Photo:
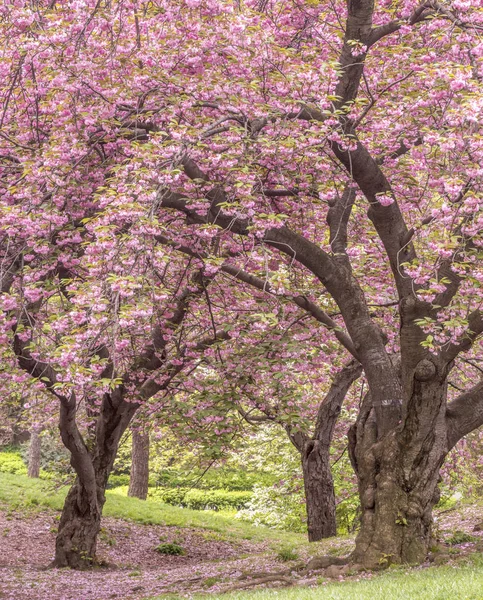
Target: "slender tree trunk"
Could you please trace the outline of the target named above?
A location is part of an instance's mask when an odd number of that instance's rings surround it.
[[[425,559],[432,541],[432,510],[439,498],[438,487],[440,468],[449,450],[446,419],[446,387],[439,382],[429,384],[416,382],[414,391],[400,426],[378,440],[376,419],[369,399],[365,401],[366,406],[361,410],[357,423],[350,431],[350,449],[351,457],[358,479],[362,513],[361,528],[357,538],[353,561],[369,567],[386,566],[391,563],[420,563]]]
[[[286,427],[287,431],[292,442],[299,451],[301,455],[307,514],[308,537],[310,542],[337,535],[335,494],[330,461],[330,452],[335,426],[340,413],[342,404],[353,382],[358,379],[362,371],[361,365],[356,361],[351,361],[336,375],[328,392],[319,407],[313,436],[312,438],[300,431],[292,432],[290,428]]]
[[[41,439],[38,431],[32,430],[30,440],[28,458],[28,476],[34,478],[38,478],[40,473],[41,444]]]
[[[132,451],[131,458],[132,458],[128,496],[135,497],[144,500],[147,498],[149,479],[149,434],[138,430],[134,429],[132,433]]]
[[[336,523],[336,506],[335,495],[330,463],[330,455],[329,446],[325,446],[317,440],[310,440],[305,445],[301,454],[307,514],[308,537],[310,542],[317,541],[329,537],[335,536],[337,532]]]

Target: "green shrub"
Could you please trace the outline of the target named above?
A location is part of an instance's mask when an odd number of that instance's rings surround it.
[[[192,489],[184,496],[184,505],[188,508],[196,510],[225,510],[234,509],[238,510],[242,508],[251,500],[252,492],[248,491],[207,490],[202,490]]]
[[[190,489],[185,488],[167,489],[159,489],[150,491],[150,497],[172,505],[198,510],[238,510],[246,506],[252,497],[252,492],[247,491],[207,490]]]
[[[271,485],[277,480],[277,476],[269,473],[257,472],[248,472],[240,470],[222,468],[216,469],[211,469],[205,473],[201,470],[197,469],[193,469],[189,478],[187,478],[185,470],[181,470],[170,468],[158,473],[153,473],[150,477],[150,486],[157,485],[166,488],[173,488],[182,487],[189,488],[193,486],[197,489],[221,489],[229,491],[251,491],[256,484]]]
[[[185,506],[183,502],[186,494],[189,491],[188,488],[176,488],[172,489],[158,488],[154,490],[149,490],[149,497],[174,506]]]
[[[175,542],[170,543],[162,543],[158,545],[155,549],[158,553],[166,555],[184,555],[185,551],[182,546],[181,546]]]
[[[110,489],[123,486],[129,486],[129,482],[130,478],[129,475],[121,474],[122,475],[117,475],[113,474],[115,475],[110,475],[107,486],[108,489]]]
[[[23,475],[27,474],[27,468],[21,456],[19,451],[5,451],[0,453],[0,472],[8,473],[13,474],[23,474]]]
[[[236,517],[242,520],[250,522],[256,525],[264,525],[276,529],[297,532],[306,532],[306,512],[303,491],[295,486],[292,481],[283,481],[279,485],[270,487],[262,486],[255,486],[252,498],[245,508],[237,513]]]

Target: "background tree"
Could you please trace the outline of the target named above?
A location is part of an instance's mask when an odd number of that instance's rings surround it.
[[[29,449],[28,456],[28,476],[34,478],[38,478],[40,474],[41,450],[41,441],[40,432],[33,428],[30,433]]]
[[[149,455],[150,447],[149,432],[141,430],[136,428],[132,430],[132,441],[131,464],[128,495],[134,497],[144,500],[147,498],[149,482]]]

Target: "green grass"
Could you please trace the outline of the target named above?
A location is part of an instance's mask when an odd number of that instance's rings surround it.
[[[411,597],[420,600],[483,600],[483,555],[477,553],[457,567],[436,567],[428,569],[391,569],[368,580],[340,582],[325,582],[317,587],[309,588],[296,587],[287,589],[265,590],[227,594],[209,594],[210,600],[320,600],[406,600]],[[233,515],[183,509],[153,501],[143,501],[127,497],[115,490],[107,493],[107,499],[104,511],[105,515],[148,525],[152,524],[174,526],[179,528],[192,527],[205,530],[207,536],[214,536],[218,539],[251,539],[255,541],[268,541],[273,549],[278,551],[282,548],[299,549],[307,545],[304,535],[284,532],[249,525],[234,519]],[[49,482],[29,478],[23,475],[0,473],[0,509],[25,513],[48,509],[56,511],[61,510],[67,489],[54,490]],[[157,600],[168,597],[174,600],[180,597],[172,594],[150,599]],[[316,551],[317,545],[311,545],[311,551]],[[205,595],[197,595],[199,599],[208,597]]]
[[[369,600],[483,600],[483,558],[480,554],[478,559],[471,564],[460,567],[437,567],[420,570],[399,569],[395,572],[391,571],[375,576],[370,580],[330,583],[311,588],[296,588],[242,592],[220,595],[214,594],[209,596],[210,600]],[[199,595],[194,597],[200,600],[203,596]],[[162,600],[161,596],[151,600]]]
[[[181,528],[190,527],[217,532],[225,539],[249,539],[260,542],[267,541],[274,547],[286,546],[299,547],[307,545],[306,538],[303,534],[292,533],[260,527],[256,527],[233,518],[233,513],[223,513],[208,511],[196,511],[163,504],[152,500],[142,501],[135,498],[130,498],[113,490],[106,492],[106,502],[103,515],[143,524],[173,526]],[[55,491],[49,483],[41,480],[29,478],[23,475],[16,475],[0,472],[0,508],[7,510],[35,510],[46,508],[61,511],[67,490],[65,487]]]

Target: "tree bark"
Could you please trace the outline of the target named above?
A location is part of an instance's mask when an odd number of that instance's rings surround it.
[[[97,535],[99,533],[107,483],[117,452],[119,440],[131,421],[139,405],[124,400],[122,388],[118,388],[110,394],[105,394],[97,419],[91,449],[87,447],[76,425],[76,406],[75,397],[62,399],[59,425],[63,442],[71,453],[71,463],[76,473],[77,477],[65,500],[58,530],[53,567],[69,567],[75,569],[87,569],[98,563],[96,552]]]
[[[148,491],[149,477],[149,434],[135,429],[132,432],[132,451],[131,458],[132,458],[128,496],[135,497],[146,501]]]
[[[287,428],[290,439],[301,454],[307,514],[308,537],[310,542],[333,536],[337,534],[336,509],[336,503],[330,459],[330,452],[335,426],[340,413],[342,404],[353,382],[358,379],[362,372],[362,368],[359,362],[354,360],[347,364],[335,377],[329,391],[320,405],[318,411],[313,438],[299,431],[293,432]]]
[[[329,449],[317,440],[310,440],[305,445],[301,454],[307,514],[308,540],[311,542],[335,536],[337,532],[336,519],[336,505],[333,481],[331,470]]]
[[[28,476],[32,478],[38,478],[40,473],[41,444],[41,440],[39,432],[32,430],[31,432],[29,448],[28,459]]]
[[[366,398],[357,421],[350,431],[350,456],[358,478],[362,515],[361,528],[356,540],[356,547],[352,557],[353,561],[371,568],[403,563],[416,564],[425,560],[432,540],[432,509],[439,499],[440,468],[449,450],[446,413],[446,386],[444,380],[420,381],[415,378],[413,393],[400,426],[381,438],[378,437],[377,422],[369,394]]]
[[[68,567],[81,570],[87,569],[97,564],[96,550],[97,538],[100,528],[102,511],[105,501],[105,486],[100,485],[96,490],[96,497],[94,501],[89,491],[83,485],[78,479],[70,489],[65,501],[59,525],[58,533],[56,538],[54,567]]]

